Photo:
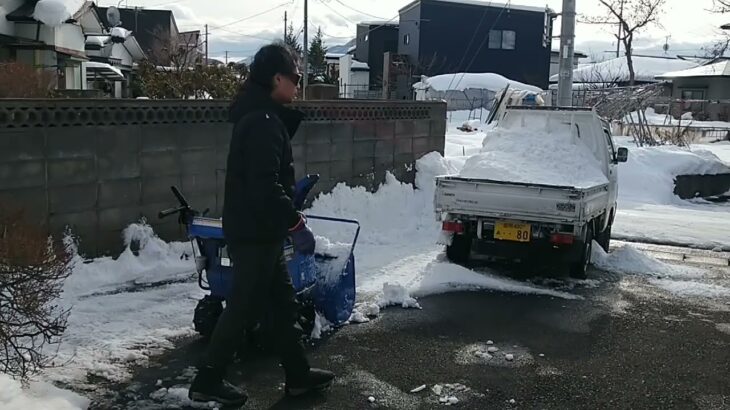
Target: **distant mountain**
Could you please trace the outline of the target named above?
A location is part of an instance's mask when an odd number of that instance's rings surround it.
[[[348,50],[354,46],[356,45],[356,39],[353,39],[348,42],[344,44],[340,45],[330,46],[327,49],[327,54],[330,55],[343,55],[347,54]]]

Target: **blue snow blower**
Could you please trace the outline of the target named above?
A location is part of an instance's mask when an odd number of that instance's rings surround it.
[[[289,240],[282,244],[288,268],[300,307],[300,323],[307,334],[311,333],[317,312],[335,326],[340,325],[349,319],[355,303],[355,261],[353,251],[359,235],[360,227],[358,221],[345,219],[310,215],[306,215],[307,220],[349,225],[353,228],[354,235],[351,245],[339,254],[319,253],[312,255],[306,255],[295,252]],[[179,207],[161,211],[158,217],[163,218],[175,214],[179,215],[178,220],[185,228],[193,247],[199,286],[211,293],[200,300],[195,310],[193,321],[196,331],[206,338],[210,336],[223,309],[223,303],[229,295],[232,287],[233,273],[232,262],[228,255],[221,219],[206,217],[208,210],[201,213],[192,208],[179,190],[174,185],[171,189],[179,203]],[[319,179],[319,175],[309,175],[297,182],[293,201],[296,208],[301,211],[307,195]],[[266,316],[251,330],[268,329]]]

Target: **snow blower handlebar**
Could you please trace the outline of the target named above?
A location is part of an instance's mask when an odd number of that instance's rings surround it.
[[[192,218],[200,214],[199,212],[190,207],[189,203],[176,186],[171,186],[170,189],[180,204],[179,207],[167,209],[159,212],[158,217],[162,219],[174,214],[179,214],[179,223],[185,225],[192,221]],[[205,210],[202,215],[207,214],[208,210]]]

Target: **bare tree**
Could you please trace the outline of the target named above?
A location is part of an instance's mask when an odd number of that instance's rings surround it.
[[[58,306],[57,300],[62,290],[63,282],[71,274],[71,247],[53,240],[36,226],[23,222],[22,213],[0,209],[0,371],[23,379],[41,369],[51,366],[53,356],[46,351],[47,347],[58,344],[66,326],[69,311]]]
[[[177,71],[186,70],[200,62],[200,45],[199,37],[192,32],[181,33],[176,36],[167,31],[158,27],[152,31],[153,40],[152,45],[149,51],[149,58],[153,63],[167,71]]]
[[[713,0],[713,7],[711,10],[716,13],[726,13],[730,12],[730,0]]]
[[[635,83],[635,73],[632,56],[634,39],[636,34],[648,26],[653,24],[658,25],[658,17],[662,12],[662,8],[665,4],[667,0],[598,0],[601,5],[605,8],[606,13],[602,16],[594,16],[586,18],[585,22],[596,24],[612,25],[621,27],[618,33],[614,35],[619,43],[624,46],[629,72],[629,83],[632,87]]]

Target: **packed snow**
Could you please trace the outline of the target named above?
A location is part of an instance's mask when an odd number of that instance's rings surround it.
[[[23,389],[20,382],[15,380],[4,374],[0,373],[0,409],[7,410],[33,410],[37,409],[70,410],[84,409],[88,407],[91,402],[87,399],[70,391],[58,388],[47,382],[35,381],[31,382],[27,389]]]
[[[707,272],[699,268],[685,266],[673,265],[659,261],[651,257],[630,245],[626,245],[617,249],[613,249],[610,254],[606,253],[597,243],[593,243],[593,249],[592,262],[597,268],[608,271],[613,272],[636,275],[671,277],[700,278]]]
[[[649,107],[644,110],[644,115],[649,125],[669,125],[694,128],[723,128],[730,129],[730,122],[718,121],[700,121],[694,119],[691,112],[684,113],[680,119],[676,119],[670,115],[657,113],[652,107]],[[624,122],[629,123],[637,122],[639,118],[638,112],[632,112],[623,119]]]
[[[46,25],[53,27],[58,26],[70,19],[81,9],[85,2],[84,0],[39,0],[35,6],[33,14],[33,18],[41,22]]]
[[[507,127],[498,126],[487,130],[481,153],[470,157],[458,175],[465,178],[475,178],[501,181],[587,188],[607,184],[608,180],[591,150],[577,136],[570,125],[558,122],[548,123],[544,117],[535,117],[526,122],[514,121]]]
[[[503,90],[508,84],[512,89],[529,91],[537,93],[543,92],[540,88],[509,79],[499,74],[493,73],[453,73],[451,74],[444,74],[431,77],[427,77],[423,76],[421,81],[413,85],[413,89],[420,90],[448,91],[452,90],[461,91],[468,89],[484,89],[496,92]]]

